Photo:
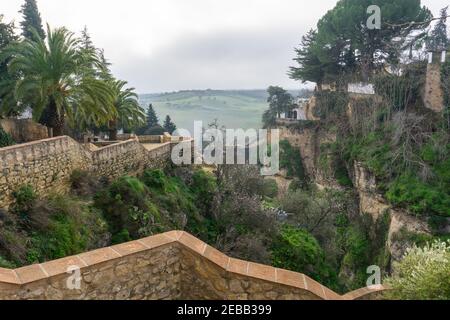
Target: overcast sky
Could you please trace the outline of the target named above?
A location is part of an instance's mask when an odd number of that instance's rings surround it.
[[[316,25],[319,18],[335,5],[335,0],[127,0],[37,0],[43,20],[53,27],[66,26],[72,31],[79,32],[86,25],[96,45],[105,49],[107,58],[112,62],[115,76],[127,81],[141,93],[169,91],[188,89],[248,89],[265,88],[271,85],[279,85],[292,89],[299,88],[300,84],[289,79],[286,74],[294,55],[293,50],[305,32]],[[17,12],[24,0],[2,0],[0,11],[9,20],[20,22],[22,16]],[[421,2],[426,5],[437,15],[440,8],[449,4],[450,0],[426,0]]]

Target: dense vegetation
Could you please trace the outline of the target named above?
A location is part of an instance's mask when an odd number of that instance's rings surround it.
[[[14,144],[15,143],[13,139],[9,134],[5,132],[3,128],[0,125],[0,148],[10,146]]]
[[[103,51],[95,47],[86,29],[82,33],[81,37],[77,37],[65,28],[51,29],[48,25],[45,33],[35,0],[27,0],[22,9],[24,19],[21,24],[23,33],[23,39],[16,35],[14,25],[5,23],[0,19],[0,116],[13,116],[21,113],[30,107],[34,119],[52,129],[55,136],[69,132],[78,134],[107,127],[112,141],[116,138],[117,130],[141,125],[145,119],[133,88],[126,88],[127,83],[113,78]]]
[[[450,273],[450,242],[439,242],[437,241],[426,245],[422,249],[416,246],[408,250],[403,260],[399,263],[396,266],[394,275],[388,280],[388,284],[392,286],[395,290],[387,292],[387,298],[394,299],[423,300],[448,300],[450,293],[450,283],[447,278]]]
[[[388,281],[396,290],[389,294],[390,298],[448,299],[449,249],[447,244],[433,241],[448,238],[448,219],[450,215],[450,134],[449,109],[450,58],[441,70],[445,109],[440,115],[424,109],[421,97],[426,64],[414,57],[424,53],[420,46],[425,42],[429,50],[445,50],[448,46],[445,9],[431,34],[426,32],[431,22],[431,12],[415,0],[396,1],[378,0],[384,19],[382,29],[366,29],[368,0],[342,0],[319,21],[316,29],[304,36],[294,59],[298,64],[289,73],[294,80],[317,82],[315,120],[295,124],[300,131],[307,127],[335,134],[337,141],[320,144],[317,169],[337,182],[337,188],[318,188],[306,173],[299,150],[286,141],[281,141],[280,166],[293,181],[285,194],[280,193],[274,180],[261,178],[258,166],[238,166],[220,165],[211,173],[192,167],[170,167],[165,170],[146,170],[139,176],[124,176],[110,182],[89,172],[76,171],[71,174],[71,194],[40,197],[31,186],[25,185],[14,192],[15,202],[8,211],[0,210],[0,267],[11,268],[58,258],[175,229],[186,230],[228,255],[304,273],[336,291],[345,292],[366,285],[368,265],[378,265],[384,273],[394,270]],[[204,120],[216,122],[218,116],[227,127],[257,128],[262,115],[264,128],[276,125],[276,117],[295,108],[294,93],[272,85],[267,91],[190,91],[142,96],[140,100],[149,104],[146,117],[133,89],[113,77],[103,51],[94,46],[86,29],[79,38],[65,28],[44,30],[35,0],[27,0],[23,7],[22,38],[15,33],[14,24],[0,21],[0,116],[16,116],[29,107],[35,120],[48,126],[56,136],[70,131],[76,137],[88,131],[109,133],[110,140],[116,140],[119,129],[145,134],[173,133],[177,127],[168,115],[162,125],[152,104],[160,112],[175,113],[174,119],[183,127],[190,129],[198,110],[205,112]],[[425,220],[432,229],[432,234],[416,234],[403,229],[395,235],[423,247],[410,249],[402,260],[392,266],[386,245],[391,217],[387,209],[376,221],[369,215],[360,211],[357,194],[350,177],[354,162],[359,162],[375,176],[378,190],[393,207]],[[376,96],[357,99],[344,90],[350,81],[370,81],[374,84]],[[0,148],[15,143],[0,127]],[[408,65],[399,64],[400,58],[407,48],[410,52]],[[336,91],[321,90],[326,83]],[[266,101],[270,108],[262,114]]]
[[[447,9],[443,9],[430,33],[427,29],[433,20],[430,11],[418,1],[398,1],[394,7],[391,1],[377,1],[383,15],[381,29],[366,28],[367,15],[365,9],[371,4],[366,1],[342,0],[320,20],[316,28],[304,36],[294,59],[298,64],[290,69],[291,78],[304,82],[311,81],[316,83],[314,117],[318,120],[287,125],[287,129],[301,132],[308,127],[315,136],[314,142],[320,141],[320,135],[335,136],[335,141],[317,145],[315,165],[321,176],[338,184],[340,191],[318,191],[307,184],[300,185],[295,179],[291,186],[291,193],[280,202],[283,209],[300,217],[299,225],[315,237],[326,254],[328,264],[336,274],[336,282],[349,290],[354,283],[362,286],[367,278],[366,267],[377,264],[386,273],[394,272],[393,286],[400,291],[390,297],[427,299],[449,297],[447,287],[438,283],[445,281],[445,265],[427,278],[424,271],[418,269],[421,262],[431,267],[433,258],[426,256],[438,247],[430,248],[430,241],[448,239],[448,218],[450,214],[450,181],[449,62],[442,64],[441,81],[444,94],[444,109],[441,114],[425,109],[423,97],[426,75],[426,50],[437,52],[448,50]],[[386,243],[390,220],[389,211],[376,221],[354,207],[358,202],[351,179],[356,161],[375,176],[377,191],[396,209],[428,223],[432,234],[415,233],[402,229],[391,240],[401,242],[403,246],[427,246],[422,252],[418,249],[399,264],[392,265]],[[296,164],[300,153],[286,141],[281,141],[280,163],[290,177],[296,176],[294,167],[301,168],[301,164]],[[347,93],[347,84],[357,82],[371,82],[377,95],[361,96]],[[281,102],[270,106],[262,121],[271,128],[279,110],[293,109],[293,105],[286,108]],[[413,293],[413,276],[417,272],[422,293]],[[304,236],[289,232],[284,241],[294,241]],[[327,203],[328,192],[343,195]],[[273,101],[282,101],[283,91],[279,90]],[[319,224],[320,228],[312,229],[310,225],[322,217]],[[322,209],[335,207],[328,214]],[[400,59],[407,59],[408,64],[400,63]],[[326,206],[318,205],[325,200]],[[316,261],[322,261],[318,254]],[[413,255],[421,255],[417,260]],[[432,280],[437,284],[426,283]]]
[[[0,218],[0,262],[3,267],[19,266],[63,257],[99,247],[115,244],[175,229],[184,229],[229,255],[236,257],[305,273],[328,286],[343,292],[362,285],[361,281],[354,281],[340,276],[340,264],[336,261],[345,259],[352,269],[354,264],[364,265],[360,258],[368,253],[364,251],[369,245],[369,239],[365,238],[365,232],[352,229],[344,217],[351,200],[348,195],[326,191],[321,192],[299,189],[277,199],[277,186],[270,180],[266,181],[260,176],[257,166],[221,166],[212,174],[200,169],[184,168],[170,168],[166,170],[148,170],[138,177],[125,176],[110,182],[105,182],[88,172],[76,171],[72,174],[72,192],[68,195],[53,195],[40,199],[31,186],[23,186],[14,194],[16,201],[9,211],[2,211]],[[289,211],[291,215],[288,220],[280,219],[272,209],[275,203]],[[333,237],[340,246],[328,247],[327,237]],[[334,226],[340,220],[339,229]]]

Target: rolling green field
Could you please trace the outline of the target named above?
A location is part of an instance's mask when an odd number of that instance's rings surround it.
[[[228,128],[237,129],[262,128],[261,120],[263,112],[268,108],[267,99],[267,94],[265,90],[236,90],[232,91],[212,90],[191,90],[168,93],[140,95],[140,104],[147,107],[151,102],[162,124],[166,115],[170,115],[177,127],[187,129],[193,133],[194,121],[203,121],[203,126],[206,127],[217,118],[219,124]],[[302,91],[291,92],[295,97],[300,95]]]

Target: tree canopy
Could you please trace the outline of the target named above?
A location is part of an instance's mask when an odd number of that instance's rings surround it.
[[[177,128],[175,124],[172,121],[169,115],[167,115],[163,126],[166,131],[167,132],[171,134],[177,130]]]
[[[128,82],[116,80],[109,83],[109,84],[113,90],[114,99],[113,100],[114,109],[116,110],[116,116],[112,118],[109,122],[110,140],[117,140],[117,130],[120,128],[128,128],[141,125],[145,122],[145,114],[139,104],[137,95],[134,91],[134,88],[125,88]]]
[[[288,112],[292,110],[294,106],[294,99],[292,95],[284,89],[278,86],[271,86],[266,90],[269,95],[267,102],[269,103],[269,109],[264,112],[263,117],[263,124],[265,128],[267,128],[275,124],[276,118],[280,116],[282,112],[283,113]]]
[[[10,90],[1,90],[2,85],[9,84],[13,82],[14,77],[8,73],[8,69],[7,67],[12,57],[6,57],[0,61],[0,116],[5,115],[10,115],[10,113],[3,112],[5,108],[2,108],[3,103],[7,103],[15,106],[15,101],[13,96]],[[18,36],[14,33],[14,22],[7,23],[3,22],[3,17],[4,16],[0,15],[0,52],[1,52],[14,42],[18,40]]]
[[[32,107],[34,119],[53,129],[55,135],[61,135],[67,120],[73,123],[77,116],[85,114],[93,123],[100,124],[116,113],[112,102],[113,98],[113,93],[106,82],[91,76],[85,73],[87,66],[102,67],[98,56],[94,54],[82,54],[80,50],[80,40],[65,28],[51,30],[49,26],[46,40],[39,38],[36,29],[32,32],[37,36],[32,39],[27,39],[22,42],[13,44],[2,52],[1,59],[13,57],[8,64],[8,70],[10,74],[21,75],[12,83],[6,83],[2,89],[12,91],[22,107],[27,106]],[[9,105],[9,108],[14,108],[14,105]]]
[[[42,39],[46,38],[45,37],[45,33],[43,28],[42,21],[37,5],[36,0],[26,0],[22,7],[21,13],[23,14],[23,20],[20,24],[22,28],[22,34],[26,39],[35,40],[36,35]],[[33,32],[35,29],[36,33]]]
[[[159,120],[154,109],[152,104],[149,104],[147,111],[147,118],[146,116],[147,123],[147,127],[150,128],[154,127],[159,125]]]
[[[363,80],[367,80],[375,69],[384,63],[398,61],[400,53],[406,47],[412,44],[407,41],[419,41],[420,36],[415,36],[410,40],[410,34],[423,34],[422,38],[427,34],[423,32],[429,25],[432,14],[426,7],[422,7],[420,0],[400,0],[393,2],[389,0],[340,0],[333,9],[327,12],[320,20],[317,25],[317,31],[310,31],[302,40],[300,47],[296,49],[297,57],[294,59],[300,66],[291,68],[291,77],[295,80],[320,82],[324,80],[330,81],[336,81],[346,74],[353,74],[356,70]],[[380,7],[382,15],[382,24],[380,29],[373,29],[368,27],[367,22],[370,16],[367,12],[367,8],[374,4]]]

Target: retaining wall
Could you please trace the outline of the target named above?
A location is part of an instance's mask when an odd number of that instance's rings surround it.
[[[189,234],[181,231],[174,231],[54,261],[13,270],[0,268],[0,299],[103,299],[107,300],[146,299],[210,299],[269,300],[280,299],[303,300],[345,300],[377,298],[383,288],[372,289],[366,288],[342,296],[325,287],[303,274],[231,258],[225,255]],[[79,268],[79,287],[74,286],[77,275],[70,271],[75,267]]]
[[[71,173],[76,169],[91,171],[96,175],[112,179],[126,174],[133,175],[141,172],[146,168],[162,168],[169,162],[173,143],[164,143],[148,151],[137,139],[129,140],[101,148],[91,150],[67,136],[62,136],[13,146],[0,149],[0,207],[7,207],[13,202],[12,193],[22,186],[28,184],[33,186],[40,195],[44,195],[50,192],[67,192],[70,186],[69,181]]]

